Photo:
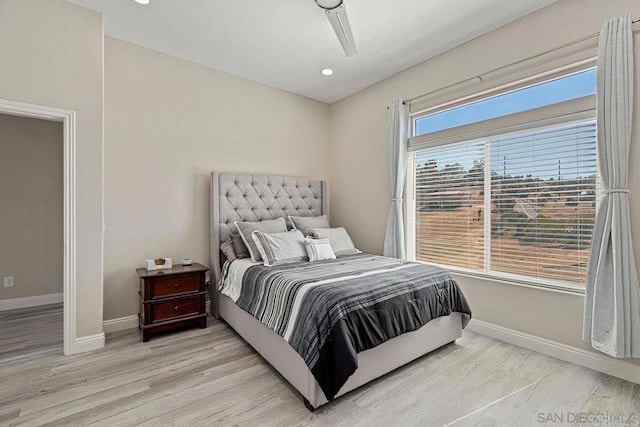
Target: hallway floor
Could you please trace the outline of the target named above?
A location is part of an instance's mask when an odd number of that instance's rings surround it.
[[[63,307],[61,303],[15,310],[0,311],[0,366],[32,360],[45,355],[63,355]]]

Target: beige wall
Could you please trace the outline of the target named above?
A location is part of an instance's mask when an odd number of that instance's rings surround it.
[[[105,200],[104,319],[110,319],[137,313],[135,268],[146,258],[158,256],[191,257],[206,264],[208,257],[208,175],[211,170],[272,172],[330,178],[332,222],[348,227],[359,247],[370,252],[381,252],[389,200],[386,104],[398,97],[409,98],[597,31],[604,20],[625,10],[640,16],[640,3],[634,0],[564,0],[370,87],[329,107],[325,105],[110,38],[103,39],[101,15],[60,0],[0,0],[0,97],[77,111],[78,218],[77,337],[101,332],[103,315],[102,196],[102,125],[103,43],[106,43],[105,98],[104,196]],[[568,344],[586,347],[580,340],[582,296],[459,277],[476,318]],[[640,186],[640,170],[631,168],[632,218],[640,219],[640,195],[632,189]],[[636,254],[640,257],[640,227],[635,227]],[[633,146],[630,162],[640,161],[640,148]]]
[[[145,259],[162,256],[172,257],[177,260],[187,257],[209,265],[209,176],[212,171],[266,172],[328,178],[329,107],[321,103],[220,72],[115,39],[105,37],[105,286],[105,320],[138,313],[137,281],[134,269],[142,266]]]
[[[561,0],[556,3],[515,22],[376,84],[331,106],[331,180],[332,190],[331,205],[333,222],[348,227],[360,249],[375,253],[382,251],[388,207],[390,202],[390,186],[388,181],[387,114],[385,107],[394,99],[401,97],[407,99],[479,74],[497,67],[597,32],[605,20],[624,11],[631,11],[634,17],[640,16],[640,2],[633,0]],[[589,348],[581,341],[582,313],[584,300],[582,296],[464,277],[457,277],[471,304],[475,318],[574,346]],[[640,191],[640,170],[632,167],[630,180],[633,222],[640,223]],[[640,126],[636,126],[630,164],[640,163]],[[640,265],[640,225],[634,228],[636,256]],[[636,34],[636,65],[640,82],[640,37]],[[640,105],[636,100],[636,112],[640,111]]]
[[[103,36],[101,15],[62,0],[0,0],[0,98],[38,104],[76,111],[77,129],[77,272],[77,326],[76,333],[78,337],[102,332],[102,126]]]
[[[8,288],[0,287],[0,300],[62,293],[63,267],[63,123],[0,114],[0,243],[0,277],[14,276],[15,286]]]

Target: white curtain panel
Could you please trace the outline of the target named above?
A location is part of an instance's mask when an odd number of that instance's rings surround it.
[[[590,342],[594,348],[611,356],[621,358],[640,357],[640,290],[633,250],[630,219],[628,181],[628,157],[632,130],[634,81],[632,27],[631,16],[626,14],[606,22],[600,33],[598,52],[597,114],[599,162],[604,194],[596,219],[588,270],[583,333],[583,340]]]
[[[391,205],[389,210],[383,255],[389,257],[405,259],[406,254],[403,203],[407,163],[408,126],[409,110],[401,98],[393,102],[389,108],[389,132],[390,162],[392,197]]]

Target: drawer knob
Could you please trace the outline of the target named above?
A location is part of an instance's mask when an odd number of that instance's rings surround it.
[[[172,286],[176,289],[180,287],[180,283],[176,283]]]
[[[176,313],[179,309],[179,305],[178,307],[177,305],[173,307],[173,309]]]

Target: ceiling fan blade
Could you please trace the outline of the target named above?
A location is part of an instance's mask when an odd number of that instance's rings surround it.
[[[339,6],[325,11],[326,14],[337,36],[339,41],[343,48],[347,57],[354,56],[357,52],[355,42],[344,3]]]

